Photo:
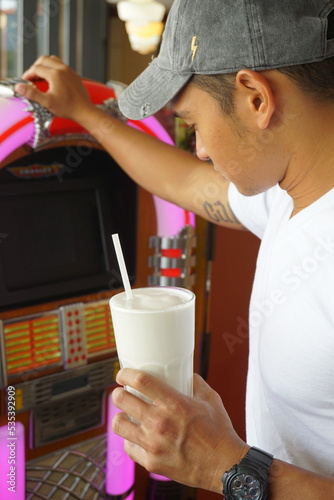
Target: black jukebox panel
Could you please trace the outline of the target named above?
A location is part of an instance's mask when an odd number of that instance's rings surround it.
[[[0,232],[2,236],[0,247],[0,310],[32,304],[55,299],[97,292],[106,288],[112,290],[120,287],[121,282],[111,238],[112,233],[119,232],[131,280],[135,278],[137,223],[137,187],[105,151],[89,148],[82,157],[83,146],[79,147],[55,147],[55,148],[28,156],[0,171]]]

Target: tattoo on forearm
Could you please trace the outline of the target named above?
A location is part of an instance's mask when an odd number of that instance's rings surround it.
[[[234,223],[241,224],[230,209],[229,209],[219,201],[212,203],[205,201],[202,206],[203,210],[207,215],[210,220],[217,224],[226,223]]]

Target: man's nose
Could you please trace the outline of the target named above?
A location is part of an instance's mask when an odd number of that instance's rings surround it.
[[[196,133],[196,154],[199,159],[203,161],[207,161],[211,159],[210,158],[200,137],[198,133]]]

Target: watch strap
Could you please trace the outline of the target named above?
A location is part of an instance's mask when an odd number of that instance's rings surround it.
[[[254,467],[254,465],[266,480],[269,474],[269,470],[273,460],[273,455],[262,450],[256,447],[251,447],[247,453],[239,463],[240,465]]]

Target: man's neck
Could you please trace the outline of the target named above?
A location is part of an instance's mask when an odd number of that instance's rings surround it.
[[[326,114],[310,115],[311,121],[304,126],[295,136],[294,142],[291,149],[293,153],[290,160],[289,166],[284,177],[280,183],[280,187],[288,192],[294,203],[293,216],[320,198],[334,187],[334,143],[333,139],[334,131],[334,110],[332,115]]]

